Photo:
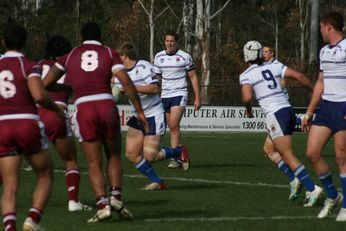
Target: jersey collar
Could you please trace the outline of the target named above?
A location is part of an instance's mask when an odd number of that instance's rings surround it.
[[[24,54],[21,53],[16,51],[8,51],[1,57],[24,57]]]
[[[98,45],[102,45],[101,42],[100,42],[96,40],[85,40],[84,42],[83,40],[83,44],[87,44]]]

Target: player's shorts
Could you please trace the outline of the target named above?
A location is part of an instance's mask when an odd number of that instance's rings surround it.
[[[164,120],[164,115],[165,114],[161,113],[154,116],[146,118],[149,126],[149,132],[147,133],[145,133],[144,126],[138,122],[137,118],[134,116],[133,116],[127,121],[127,125],[130,127],[140,130],[145,134],[143,135],[164,135],[166,126]]]
[[[44,123],[45,127],[46,134],[49,140],[49,141],[53,142],[57,139],[65,138],[65,137],[74,135],[72,133],[71,125],[69,117],[67,110],[64,111],[65,116],[65,120],[60,119],[55,112],[44,108],[38,108],[38,112],[40,117],[40,120]]]
[[[165,114],[166,113],[170,113],[171,107],[178,106],[186,107],[187,103],[187,95],[182,95],[184,96],[178,96],[167,98],[162,98],[162,102]]]
[[[99,139],[112,139],[120,135],[120,119],[116,105],[114,101],[115,100],[105,99],[104,100],[90,101],[80,103],[76,106],[75,117],[75,131],[76,137],[78,137],[80,141],[91,141]]]
[[[25,154],[23,155],[30,155],[41,151],[48,148],[48,140],[45,134],[44,126],[42,122],[32,119],[12,119],[8,120],[0,120],[0,128],[1,132],[0,139],[0,157]]]
[[[332,131],[332,135],[339,131],[344,130],[346,130],[346,102],[334,102],[323,100],[322,100],[320,104],[320,106],[312,123],[313,125],[322,126],[328,127]]]
[[[279,110],[274,113],[268,113],[266,117],[266,125],[269,135],[271,139],[275,139],[275,138],[287,135],[292,135],[295,128],[296,117],[294,111],[292,107],[286,107]]]

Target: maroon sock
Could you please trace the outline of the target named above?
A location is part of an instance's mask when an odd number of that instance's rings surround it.
[[[122,197],[121,192],[121,187],[119,187],[113,186],[112,188],[111,186],[110,192],[110,196],[112,196],[116,198],[117,200],[121,201],[121,195]]]
[[[4,230],[9,231],[16,231],[16,213],[14,212],[12,213],[8,213],[3,215],[3,218]]]
[[[79,186],[80,178],[79,171],[74,169],[75,170],[70,170],[66,172],[65,177],[66,175],[66,185],[67,187],[69,200],[72,200],[76,202],[80,201],[78,199]]]
[[[97,197],[96,201],[97,209],[100,210],[106,207],[109,203],[109,202],[108,198],[104,195]]]
[[[41,210],[35,208],[31,208],[28,213],[27,217],[30,217],[37,225],[40,222],[42,213]]]

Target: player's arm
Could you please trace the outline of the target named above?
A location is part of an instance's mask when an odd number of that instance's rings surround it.
[[[146,129],[146,131],[150,131],[148,129],[148,124],[146,120],[139,96],[138,96],[136,88],[127,73],[124,69],[119,69],[114,73],[120,82],[125,92],[129,98],[137,113],[137,119],[142,122]]]
[[[324,88],[323,77],[323,72],[320,72],[319,75],[318,79],[314,87],[311,99],[305,115],[304,116],[302,123],[302,131],[309,131],[309,126],[311,122],[314,112],[322,96]]]
[[[51,67],[46,75],[43,80],[43,84],[46,89],[52,91],[64,91],[71,92],[71,87],[67,85],[63,84],[57,84],[56,82],[64,75],[64,71],[60,70],[59,68],[54,65]]]
[[[159,91],[159,87],[158,83],[153,83],[151,84],[150,84],[142,86],[136,86],[136,89],[138,93],[147,94],[157,94]]]
[[[188,75],[191,81],[194,92],[195,99],[194,100],[194,108],[195,110],[199,110],[201,107],[200,90],[199,82],[198,79],[196,71],[194,69],[189,71],[188,70]]]
[[[284,78],[285,77],[286,77],[294,79],[298,81],[303,85],[308,88],[312,91],[313,89],[313,85],[311,81],[302,73],[295,70],[291,68],[287,68],[285,72]]]
[[[252,118],[254,117],[252,111],[252,86],[249,84],[243,84],[241,88],[242,98],[243,105],[244,105],[246,109],[246,113],[247,117]]]
[[[30,77],[28,80],[28,87],[32,96],[36,103],[37,103],[41,106],[49,110],[55,111],[59,116],[60,118],[64,118],[64,114],[62,111],[49,97],[43,86],[41,79],[37,77]]]

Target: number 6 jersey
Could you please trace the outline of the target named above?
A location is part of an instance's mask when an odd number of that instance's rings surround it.
[[[253,64],[243,72],[240,76],[240,86],[247,84],[251,85],[254,91],[259,104],[263,110],[265,114],[272,113],[277,111],[282,108],[291,106],[288,101],[286,96],[281,87],[280,83],[280,79],[283,78],[287,67],[278,61],[276,60],[271,63],[265,63],[261,65]]]

